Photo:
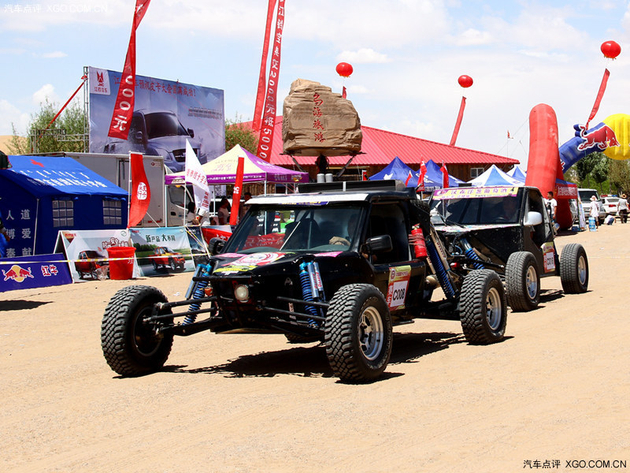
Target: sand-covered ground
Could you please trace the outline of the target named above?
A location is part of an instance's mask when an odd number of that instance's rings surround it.
[[[172,300],[183,297],[192,273],[132,281],[89,281],[66,286],[0,293],[0,472],[459,472],[572,471],[567,462],[578,465],[627,467],[604,470],[623,471],[630,469],[630,225],[613,224],[594,231],[558,237],[558,247],[577,241],[586,247],[590,265],[589,292],[578,295],[563,295],[559,278],[544,278],[542,304],[535,312],[509,314],[506,341],[490,346],[468,346],[457,322],[417,320],[414,324],[396,328],[392,359],[382,380],[366,385],[343,384],[333,377],[323,348],[317,344],[289,345],[283,335],[217,335],[208,332],[177,339],[164,371],[146,377],[122,379],[108,368],[100,347],[100,322],[107,302],[117,290],[132,283],[158,286]]]

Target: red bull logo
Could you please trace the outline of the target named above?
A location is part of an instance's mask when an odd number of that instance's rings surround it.
[[[13,280],[19,283],[23,282],[27,278],[34,278],[30,268],[26,269],[18,265],[12,265],[10,269],[7,271],[2,270],[2,272],[4,277],[4,281]]]
[[[604,123],[602,126],[591,130],[586,130],[585,126],[580,125],[580,136],[584,141],[576,147],[580,152],[595,147],[599,150],[602,151],[610,147],[618,147],[620,144],[613,129]]]

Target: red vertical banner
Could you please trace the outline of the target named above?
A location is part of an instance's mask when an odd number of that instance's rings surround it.
[[[268,7],[262,56],[259,77],[256,100],[252,126],[254,131],[258,132],[261,128],[262,112],[265,98],[266,72],[270,38],[272,24],[274,12],[274,8],[276,4],[276,0],[269,0]]]
[[[606,68],[596,98],[596,99],[591,112],[585,126],[585,129],[588,130],[589,123],[595,116],[598,110],[605,91],[606,89],[607,83],[610,73]]]
[[[135,10],[129,44],[116,100],[109,129],[108,136],[127,140],[135,103],[136,63],[136,30],[145,14],[151,0],[136,0]]]
[[[449,176],[447,168],[445,164],[443,162],[441,169],[440,169],[442,173],[442,187],[444,188],[448,188],[449,186]]]
[[[277,113],[277,93],[281,53],[282,34],[284,25],[285,11],[284,6],[286,0],[278,0],[276,19],[276,25],[271,58],[271,63],[269,67],[269,72],[261,125],[257,155],[266,161],[270,160],[273,142],[273,135],[275,124],[275,120]]]
[[[409,186],[408,185],[412,177],[412,173],[410,170],[409,172],[405,182],[405,186]]]
[[[238,221],[239,213],[240,201],[242,192],[244,169],[244,157],[239,156],[238,160],[235,184],[232,197],[232,204],[229,224],[232,226],[236,225]]]
[[[148,209],[151,195],[150,188],[144,167],[143,159],[143,155],[139,153],[130,153],[130,167],[131,189],[130,203],[128,221],[128,229],[135,226],[142,221]]]
[[[456,142],[461,124],[465,107],[466,102],[466,98],[462,96],[462,98],[458,115],[455,127],[452,136],[451,140],[449,144],[450,146],[454,146]]]
[[[419,171],[419,176],[417,186],[419,191],[424,191],[424,182],[427,170],[425,163],[422,160]]]

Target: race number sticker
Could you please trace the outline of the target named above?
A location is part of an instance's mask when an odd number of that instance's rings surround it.
[[[409,282],[411,271],[411,266],[405,266],[390,268],[387,294],[386,298],[387,304],[391,311],[404,308],[404,304]]]
[[[546,273],[550,272],[555,271],[555,252],[553,243],[549,242],[542,245],[543,256],[544,272]]]

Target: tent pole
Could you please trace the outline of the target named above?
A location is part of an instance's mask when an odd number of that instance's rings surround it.
[[[32,251],[32,255],[35,255],[36,247],[37,235],[38,223],[38,219],[40,203],[40,199],[38,197],[37,202],[36,211],[35,222],[33,246]]]

